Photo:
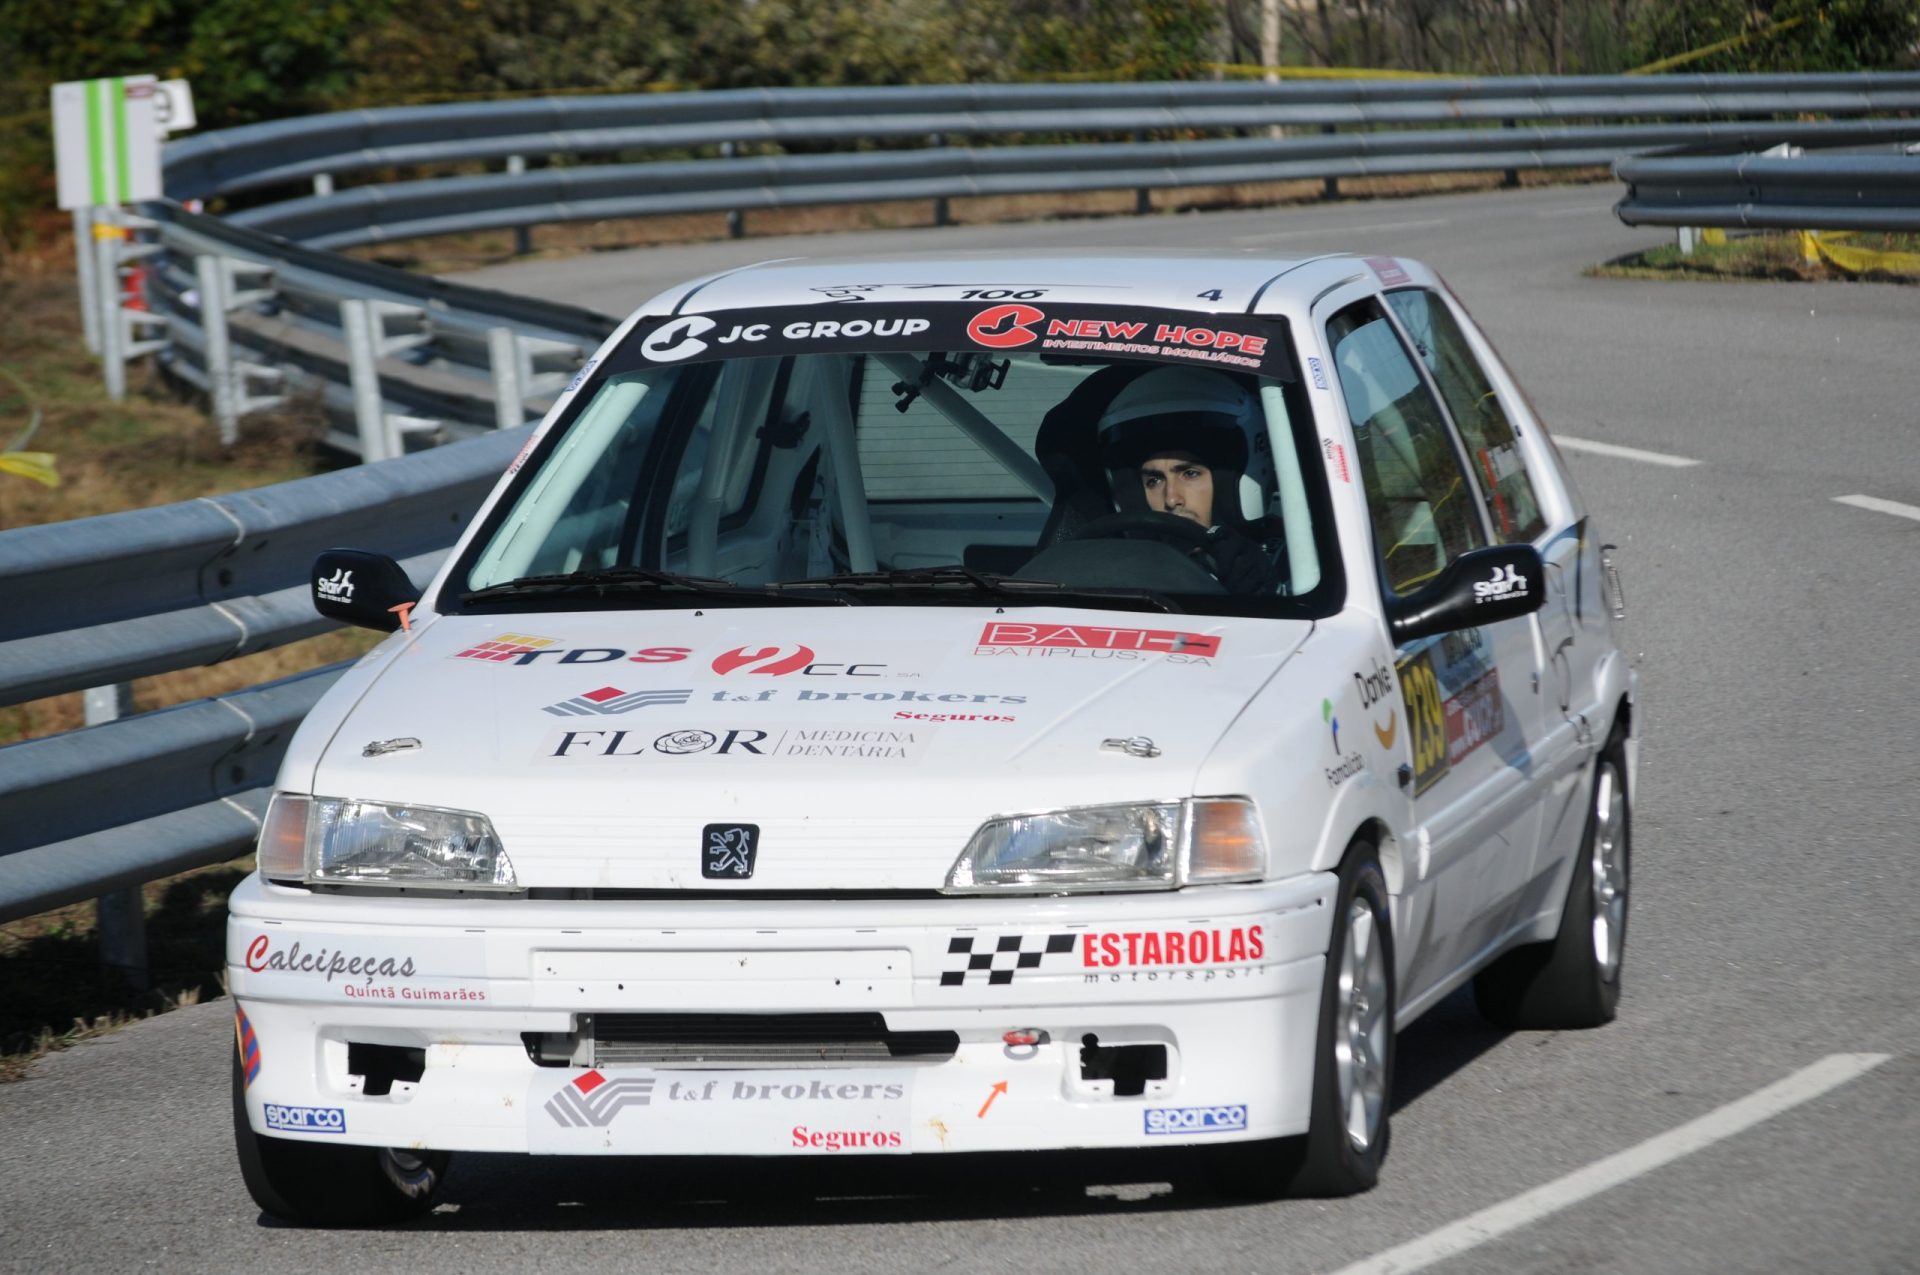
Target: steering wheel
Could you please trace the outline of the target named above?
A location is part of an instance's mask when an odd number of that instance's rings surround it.
[[[1070,540],[1097,539],[1148,539],[1157,541],[1180,552],[1219,580],[1221,571],[1212,554],[1213,541],[1209,529],[1187,518],[1159,512],[1119,512],[1099,517],[1081,527],[1070,536]]]

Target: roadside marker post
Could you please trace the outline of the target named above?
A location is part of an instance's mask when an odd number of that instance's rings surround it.
[[[121,264],[147,252],[124,252],[125,227],[115,212],[123,205],[161,197],[161,139],[169,129],[192,126],[191,98],[184,81],[169,81],[164,87],[153,74],[59,82],[51,88],[58,207],[73,213],[76,260],[84,332],[89,349],[103,357],[108,395],[117,402],[125,393],[125,360],[165,345],[165,341],[138,341],[132,329],[138,323],[159,321],[130,316],[123,293]]]

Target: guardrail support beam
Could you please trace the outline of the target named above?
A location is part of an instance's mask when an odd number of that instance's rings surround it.
[[[102,967],[119,974],[131,988],[145,989],[149,982],[143,887],[134,885],[99,896],[95,902],[98,958]],[[90,726],[114,720],[126,715],[132,708],[131,686],[125,683],[88,689],[83,694],[84,722]]]
[[[103,361],[104,380],[109,400],[117,402],[125,398],[126,379],[124,355],[125,325],[120,322],[120,240],[124,232],[109,216],[96,219],[93,226],[94,278],[100,323],[100,354]]]
[[[514,227],[514,255],[525,256],[531,254],[531,227],[524,225]],[[519,154],[508,155],[506,162],[506,172],[510,175],[523,175],[527,170],[526,156]]]
[[[369,302],[362,300],[345,300],[340,303],[341,321],[347,352],[355,416],[362,461],[371,463],[399,455],[398,439],[389,429],[379,384],[375,336]]]
[[[98,354],[102,352],[100,297],[96,276],[97,258],[93,235],[93,208],[88,205],[71,210],[76,260],[76,270],[85,343],[90,353]]]
[[[744,237],[744,219],[742,211],[736,207],[726,212],[726,225],[729,239],[739,239]],[[721,159],[733,159],[737,152],[737,146],[732,140],[720,143],[719,151]]]
[[[201,255],[195,262],[201,321],[204,336],[206,369],[213,412],[222,445],[231,446],[238,440],[238,420],[231,341],[227,322],[226,285],[221,259],[211,255]]]
[[[500,429],[511,429],[525,422],[524,392],[521,373],[523,359],[519,336],[510,327],[498,326],[489,329],[487,334],[489,357],[494,390],[496,425]]]
[[[952,224],[949,199],[945,196],[939,196],[934,199],[933,213],[934,225],[938,227],[945,227]],[[936,132],[929,135],[927,143],[930,148],[941,149],[945,147],[946,141],[944,134]]]

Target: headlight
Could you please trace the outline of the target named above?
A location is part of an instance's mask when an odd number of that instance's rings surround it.
[[[1185,884],[1253,880],[1265,873],[1266,853],[1251,803],[1242,799],[1193,799],[1182,802],[1089,807],[995,819],[981,826],[951,870],[944,890],[960,894],[1088,892],[1173,889]]]
[[[274,798],[261,832],[259,862],[262,875],[272,879],[302,879],[306,882],[477,890],[513,890],[519,888],[513,866],[486,816],[472,812],[341,799],[281,794]]]

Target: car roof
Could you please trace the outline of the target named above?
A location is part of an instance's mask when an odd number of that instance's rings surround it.
[[[951,301],[1046,299],[1056,302],[1108,303],[1209,313],[1273,313],[1291,301],[1302,307],[1320,293],[1386,259],[1339,254],[1293,258],[1201,252],[1103,250],[1065,253],[1052,251],[777,259],[726,271],[668,289],[641,308],[640,313],[658,315],[779,306],[813,305],[857,299]]]

